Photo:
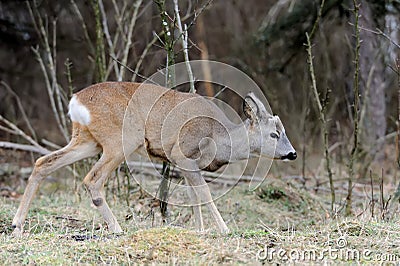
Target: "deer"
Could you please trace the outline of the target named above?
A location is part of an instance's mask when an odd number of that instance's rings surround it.
[[[219,107],[211,100],[194,93],[186,93],[147,83],[121,82],[105,82],[92,85],[74,94],[70,100],[68,113],[72,123],[72,133],[70,142],[64,147],[37,159],[12,223],[14,236],[23,236],[23,228],[30,205],[42,181],[49,175],[58,169],[83,159],[101,154],[100,158],[82,180],[89,193],[93,204],[101,214],[111,233],[118,234],[123,232],[121,227],[106,201],[103,191],[105,183],[111,174],[124,160],[126,155],[134,153],[145,154],[151,158],[168,162],[180,168],[188,188],[188,195],[193,210],[196,228],[200,231],[205,231],[200,206],[206,204],[221,233],[228,233],[229,229],[223,219],[214,202],[208,185],[202,175],[201,170],[214,171],[229,163],[258,156],[278,160],[295,160],[297,155],[285,132],[284,127],[279,117],[268,112],[260,99],[251,92],[244,97],[243,104],[244,121],[238,124],[231,121]]]

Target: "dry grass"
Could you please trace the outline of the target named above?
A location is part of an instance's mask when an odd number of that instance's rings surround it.
[[[80,264],[237,264],[259,264],[272,261],[279,263],[290,261],[318,264],[322,261],[340,263],[395,261],[400,263],[400,226],[397,222],[397,212],[392,213],[391,218],[385,221],[376,216],[372,218],[367,211],[358,217],[332,219],[328,217],[324,207],[329,207],[329,198],[321,192],[316,194],[301,188],[292,182],[285,182],[275,179],[271,179],[257,191],[249,192],[245,184],[240,185],[216,202],[222,214],[233,232],[226,236],[218,235],[214,227],[205,233],[194,232],[191,210],[182,207],[170,206],[172,225],[161,226],[158,210],[151,198],[140,198],[140,193],[134,193],[131,198],[132,208],[127,208],[123,201],[109,195],[109,200],[125,232],[119,236],[109,235],[101,218],[85,194],[80,202],[67,186],[68,180],[58,186],[50,183],[44,186],[39,197],[35,200],[29,215],[26,226],[28,234],[21,239],[10,237],[10,225],[19,201],[13,197],[0,197],[0,265],[18,264],[61,265]],[[204,209],[207,225],[212,225],[208,211]],[[213,191],[221,189],[213,186]],[[44,195],[50,192],[50,196]]]

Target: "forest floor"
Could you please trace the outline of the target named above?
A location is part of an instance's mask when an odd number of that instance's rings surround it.
[[[232,232],[227,235],[219,235],[207,209],[203,207],[203,214],[207,231],[199,233],[195,231],[191,208],[169,205],[170,219],[169,225],[162,225],[158,201],[138,189],[132,189],[128,197],[110,186],[106,188],[108,201],[125,233],[118,235],[110,234],[84,188],[69,177],[56,182],[52,176],[44,183],[32,205],[25,226],[25,234],[21,239],[11,236],[11,222],[19,203],[27,179],[10,175],[6,179],[6,166],[0,174],[0,265],[30,264],[35,265],[108,264],[237,264],[289,263],[310,264],[332,263],[337,264],[377,263],[400,264],[400,230],[398,202],[391,201],[386,211],[382,211],[379,200],[379,190],[375,192],[374,211],[372,211],[367,184],[356,186],[354,196],[354,216],[344,217],[339,203],[337,215],[333,215],[329,210],[330,206],[329,189],[309,189],[295,179],[269,178],[255,191],[249,191],[247,183],[240,183],[216,201],[217,206]],[[227,188],[214,183],[211,187],[213,194]],[[69,171],[63,170],[57,176],[72,176]],[[344,196],[339,194],[337,202],[343,201]],[[384,196],[387,200],[389,192]]]

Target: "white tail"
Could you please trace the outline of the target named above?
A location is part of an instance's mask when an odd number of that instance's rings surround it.
[[[232,123],[214,103],[196,94],[183,93],[153,85],[123,82],[107,82],[91,86],[75,94],[71,99],[69,114],[73,123],[72,138],[68,145],[37,160],[16,215],[13,220],[14,234],[21,235],[24,223],[31,202],[42,180],[51,173],[59,168],[85,158],[94,156],[102,151],[101,157],[86,176],[83,181],[90,193],[93,202],[107,222],[109,230],[115,234],[123,231],[108,205],[102,192],[105,181],[124,159],[126,155],[137,152],[171,162],[181,168],[189,189],[189,197],[193,202],[196,223],[199,230],[204,230],[200,204],[207,204],[221,232],[230,232],[213,201],[207,184],[201,175],[200,170],[214,171],[223,165],[236,160],[246,159],[252,156],[265,156],[276,159],[296,159],[296,153],[286,136],[284,128],[279,118],[268,113],[260,100],[251,93],[244,98],[244,112],[248,119],[239,125]]]

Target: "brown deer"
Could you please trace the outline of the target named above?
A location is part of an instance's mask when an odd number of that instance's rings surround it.
[[[124,160],[126,155],[136,152],[155,158],[170,162],[180,168],[187,184],[189,197],[193,205],[196,224],[199,230],[204,229],[200,205],[206,203],[222,233],[230,232],[214,203],[208,186],[201,174],[200,170],[214,171],[227,163],[256,156],[264,156],[275,159],[296,160],[296,153],[285,133],[284,127],[278,117],[270,115],[259,99],[252,92],[244,98],[243,110],[247,119],[240,124],[233,123],[227,117],[212,101],[196,94],[184,93],[154,85],[124,82],[106,82],[90,86],[73,95],[69,105],[69,115],[72,121],[72,139],[68,145],[37,160],[18,209],[12,223],[15,235],[21,235],[29,207],[35,194],[44,178],[56,170],[79,160],[97,155],[102,152],[101,157],[86,176],[83,181],[91,196],[93,204],[97,207],[108,225],[108,229],[113,233],[120,233],[122,230],[106,201],[102,190],[107,178]]]

